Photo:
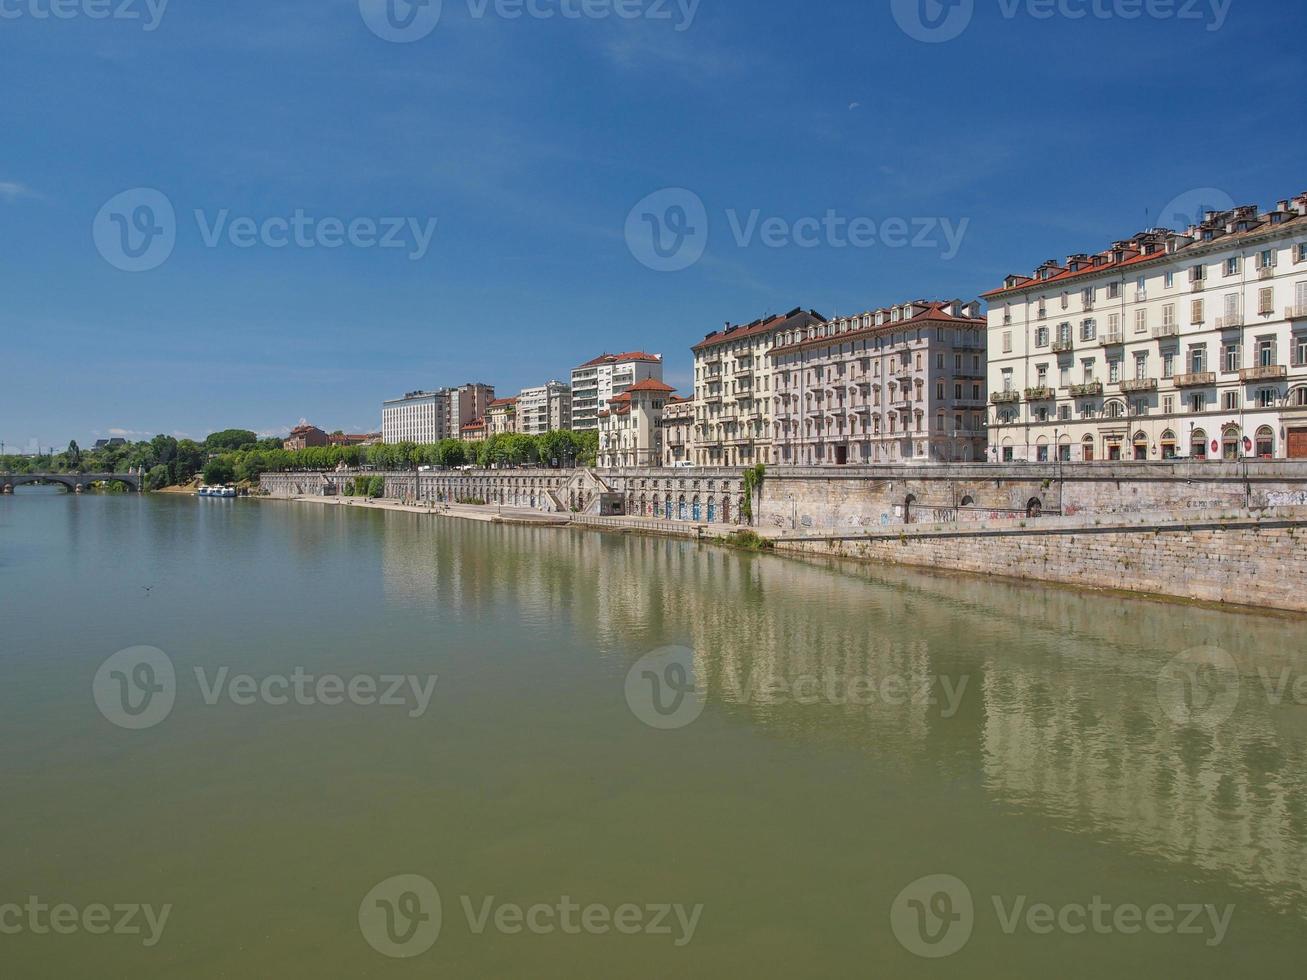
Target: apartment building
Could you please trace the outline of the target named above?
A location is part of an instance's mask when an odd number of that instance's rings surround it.
[[[531,435],[540,435],[550,431],[560,431],[572,429],[572,388],[561,381],[554,380],[540,386],[523,389],[518,396],[517,413],[519,431]]]
[[[1156,228],[1115,243],[1106,251],[1044,262],[1031,276],[1013,275],[989,295],[990,458],[997,461],[1307,458],[1307,198],[1307,193],[1263,213],[1256,205],[1205,214],[1203,222],[1182,231]]]
[[[488,405],[485,418],[487,433],[490,436],[505,434],[514,434],[519,432],[517,414],[518,398],[508,398],[492,400]]]
[[[664,455],[663,465],[671,467],[694,462],[694,451],[693,436],[695,424],[695,404],[693,400],[671,396],[663,412],[662,420]]]
[[[729,325],[712,333],[692,348],[695,364],[694,384],[695,424],[693,435],[694,463],[703,466],[749,466],[772,461],[772,365],[768,355],[782,336],[791,336],[825,320],[819,313],[797,308],[785,314],[768,316],[745,325]]]
[[[601,468],[661,466],[663,459],[663,414],[674,389],[658,380],[647,378],[636,383],[610,400],[607,407],[598,413],[599,437],[597,464]]]
[[[767,354],[771,365],[773,434],[770,461],[781,465],[819,466],[895,462],[983,461],[986,450],[986,321],[977,302],[918,300],[859,314],[795,326],[781,332]]]
[[[662,381],[662,355],[639,352],[617,354],[603,354],[571,371],[571,429],[580,432],[598,430],[598,414],[606,408],[611,400],[643,380]]]
[[[475,421],[485,421],[490,403],[495,400],[495,386],[479,383],[468,383],[448,390],[447,429],[451,436],[457,436],[465,425]]]
[[[422,444],[434,443],[451,436],[449,425],[448,389],[442,389],[434,392],[416,391],[407,393],[401,398],[384,401],[382,407],[382,441],[387,444],[410,442]]]
[[[326,432],[315,426],[305,422],[298,425],[291,430],[287,438],[283,442],[283,449],[290,451],[298,451],[310,447],[319,447],[328,445],[329,438]]]

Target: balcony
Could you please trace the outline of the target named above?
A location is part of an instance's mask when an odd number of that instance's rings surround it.
[[[949,437],[955,439],[985,439],[987,436],[987,430],[983,429],[950,429],[948,432]]]
[[[1021,392],[1014,390],[996,392],[991,395],[990,401],[995,404],[1005,404],[1018,403],[1021,399]]]
[[[1156,391],[1159,386],[1158,380],[1154,378],[1142,379],[1125,380],[1120,383],[1120,388],[1122,392],[1127,394]]]
[[[1244,319],[1242,314],[1230,314],[1215,317],[1215,325],[1217,330],[1237,329],[1244,326]]]
[[[1074,350],[1074,342],[1069,339],[1060,339],[1053,342],[1051,346],[1052,353],[1065,353]]]
[[[1097,381],[1076,385],[1071,385],[1069,389],[1070,396],[1074,398],[1093,397],[1102,395],[1104,391],[1104,386],[1102,382]]]
[[[1258,280],[1268,280],[1273,278],[1276,270],[1274,266],[1267,266],[1258,269]]]
[[[1047,308],[1038,308],[1036,314],[1036,318],[1043,321],[1047,316]]]
[[[1216,383],[1217,375],[1213,372],[1192,372],[1174,376],[1173,382],[1177,388],[1186,388],[1212,386]]]
[[[1287,377],[1288,369],[1286,365],[1262,365],[1239,370],[1240,382],[1255,382],[1281,380]]]
[[[1205,280],[1192,280],[1190,284],[1191,292],[1197,293],[1205,290]]]
[[[1153,329],[1152,333],[1153,339],[1162,339],[1178,337],[1180,333],[1179,325],[1175,323],[1161,325]]]
[[[1115,333],[1106,333],[1100,336],[1099,341],[1100,346],[1111,346],[1122,345],[1124,341],[1123,333],[1117,332]]]
[[[1024,396],[1027,402],[1032,402],[1046,400],[1051,400],[1055,397],[1052,389],[1046,386],[1037,386],[1025,389]]]
[[[1300,305],[1290,306],[1285,308],[1284,318],[1291,321],[1307,319],[1307,304],[1298,304]]]

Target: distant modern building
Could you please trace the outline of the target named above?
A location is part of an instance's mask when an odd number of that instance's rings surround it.
[[[382,441],[387,444],[406,442],[425,444],[435,443],[451,437],[449,422],[449,390],[444,389],[437,391],[416,391],[407,393],[403,397],[383,402],[382,411]],[[453,430],[453,436],[457,437],[457,430]]]
[[[572,390],[569,385],[555,380],[541,386],[523,389],[518,397],[517,414],[519,431],[529,435],[540,435],[550,431],[569,430],[572,426]]]
[[[708,335],[694,347],[696,424],[694,439],[695,463],[708,466],[750,466],[771,461],[772,429],[772,365],[767,354],[784,337],[795,337],[812,325],[826,322],[819,313],[797,308],[783,315],[772,315],[745,325],[727,326]]]
[[[1181,231],[1154,228],[1113,244],[1103,252],[1045,261],[1030,276],[1011,275],[989,295],[989,454],[994,461],[1307,458],[1307,198],[1307,193],[1263,213],[1255,205],[1206,214],[1200,223]]]
[[[485,418],[488,436],[507,434],[514,434],[518,432],[517,406],[518,398],[496,399],[489,403]]]
[[[599,442],[597,465],[604,468],[625,467],[655,467],[663,464],[663,414],[674,389],[658,380],[648,378],[636,383],[609,400],[608,407],[598,414]]]
[[[986,327],[978,302],[920,300],[782,331],[767,354],[771,365],[773,430],[771,463],[812,466],[902,462],[982,462],[986,455]]]
[[[375,444],[381,441],[382,433],[347,434],[339,433],[328,434],[328,444],[335,446],[363,446]]]
[[[623,393],[640,381],[649,380],[662,381],[663,364],[661,355],[641,352],[630,352],[618,354],[604,354],[571,371],[571,428],[576,432],[593,431],[599,429],[598,416],[614,397]]]
[[[491,401],[495,400],[495,386],[479,383],[470,383],[448,390],[447,410],[448,420],[448,432],[458,434],[464,425],[476,421],[485,421]]]
[[[326,432],[319,428],[310,424],[302,423],[291,430],[288,437],[283,443],[284,449],[290,451],[299,451],[309,447],[328,446],[328,436]]]
[[[695,407],[693,400],[671,396],[664,410],[662,418],[664,455],[664,466],[675,466],[679,464],[692,463],[694,459],[693,442]]]

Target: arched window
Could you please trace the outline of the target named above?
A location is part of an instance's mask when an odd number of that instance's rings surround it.
[[[974,506],[974,497],[967,495],[960,500],[960,508],[965,508]]]
[[[1093,435],[1084,435],[1082,442],[1082,460],[1088,462],[1093,462],[1095,459],[1095,441]]]
[[[1035,497],[1028,501],[1026,509],[1026,513],[1028,517],[1036,518],[1042,516],[1042,502],[1039,498]]]
[[[1256,456],[1261,459],[1273,459],[1275,455],[1275,438],[1273,429],[1268,426],[1263,426],[1257,430],[1255,443],[1256,447]]]
[[[1175,432],[1169,429],[1163,432],[1160,442],[1162,459],[1174,459],[1177,455],[1177,446]]]
[[[1206,460],[1208,457],[1208,450],[1207,435],[1204,429],[1195,429],[1191,436],[1190,455],[1191,459]]]
[[[1237,460],[1240,455],[1240,445],[1241,429],[1236,425],[1229,425],[1222,431],[1222,458],[1226,460]]]
[[[1148,459],[1148,437],[1146,433],[1142,431],[1137,431],[1132,439],[1133,451],[1133,458],[1138,461],[1143,461]]]

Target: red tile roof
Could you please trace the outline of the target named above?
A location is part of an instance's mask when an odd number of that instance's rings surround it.
[[[497,399],[488,403],[488,408],[492,409],[498,407],[503,407],[515,405],[520,400],[516,397],[509,398]]]
[[[672,392],[676,390],[675,388],[655,379],[645,379],[636,383],[626,390],[629,392],[640,391],[667,392]]]
[[[634,361],[654,363],[661,363],[662,359],[660,355],[651,354],[637,351],[617,354],[610,354],[606,353],[583,364],[581,368]]]
[[[913,305],[927,305],[926,310],[906,319],[853,329],[840,333],[809,338],[790,345],[773,347],[768,354],[779,354],[871,336],[881,333],[889,333],[925,323],[948,323],[974,326],[983,329],[988,325],[985,317],[956,317],[947,311],[954,301],[915,301]],[[855,321],[868,314],[863,313],[846,318]],[[871,313],[890,313],[889,309],[885,308]]]

